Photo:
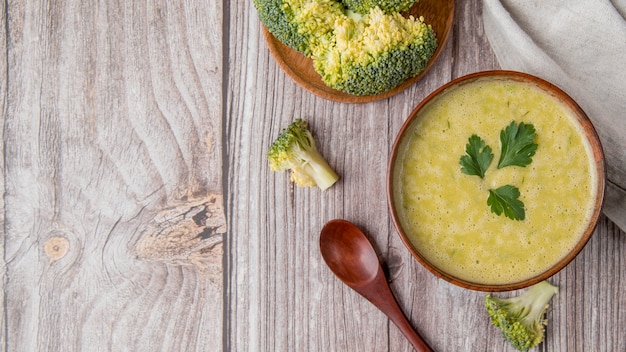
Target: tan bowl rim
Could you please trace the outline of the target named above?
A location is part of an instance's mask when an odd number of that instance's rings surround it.
[[[479,71],[478,72],[459,77],[439,87],[420,102],[414,109],[403,124],[397,135],[390,155],[387,172],[387,196],[388,206],[396,231],[407,249],[418,262],[436,276],[448,282],[460,287],[472,290],[490,292],[499,292],[516,290],[528,287],[549,278],[567,266],[579,253],[590,239],[594,232],[601,214],[605,196],[606,174],[604,152],[598,135],[590,119],[580,106],[570,96],[557,86],[541,78],[523,72],[503,70]],[[474,81],[480,78],[501,78],[510,79],[521,82],[532,83],[556,97],[574,111],[578,121],[582,126],[587,138],[591,145],[598,175],[598,190],[594,210],[587,228],[581,239],[569,253],[548,270],[534,277],[518,282],[503,284],[481,284],[459,278],[441,271],[424,258],[407,238],[400,225],[393,201],[393,179],[392,175],[396,159],[397,148],[406,130],[422,108],[433,99],[449,88]]]

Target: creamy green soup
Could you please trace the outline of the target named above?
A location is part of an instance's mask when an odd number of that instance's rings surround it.
[[[395,207],[400,225],[414,246],[427,261],[454,277],[476,283],[498,285],[518,282],[538,275],[555,265],[578,243],[592,217],[597,190],[596,174],[591,147],[584,137],[584,132],[571,111],[550,95],[529,83],[481,79],[446,91],[422,108],[400,142],[392,175]],[[538,148],[529,165],[524,167],[514,166],[497,169],[497,162],[500,155],[500,131],[513,121],[534,125]],[[493,149],[494,161],[488,168],[484,179],[462,173],[459,161],[472,134],[477,134]],[[525,207],[525,220],[514,220],[492,213],[487,203],[488,191],[507,184],[517,187]]]

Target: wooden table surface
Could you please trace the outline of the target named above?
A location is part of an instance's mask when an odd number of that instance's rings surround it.
[[[422,80],[397,96],[370,104],[346,104],[326,101],[302,89],[283,73],[268,51],[252,1],[87,1],[15,1],[0,2],[1,72],[2,145],[1,264],[2,305],[0,346],[6,351],[408,351],[411,347],[384,315],[333,276],[319,255],[319,231],[328,220],[341,217],[359,225],[374,243],[389,274],[392,289],[411,322],[436,351],[511,351],[490,323],[483,308],[484,293],[462,289],[434,277],[412,259],[394,231],[387,208],[385,180],[388,157],[395,135],[415,105],[438,86],[467,73],[500,68],[483,31],[480,0],[457,0],[453,31],[438,61]],[[561,289],[549,310],[546,342],[538,349],[545,351],[626,351],[626,235],[603,216],[595,234],[577,258],[550,281]],[[265,158],[266,150],[281,128],[297,117],[308,119],[322,153],[342,178],[329,191],[293,187],[286,173],[271,173]]]

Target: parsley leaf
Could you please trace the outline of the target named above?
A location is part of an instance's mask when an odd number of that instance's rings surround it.
[[[498,169],[508,166],[513,165],[524,167],[531,163],[534,155],[537,149],[538,145],[534,143],[535,137],[535,127],[531,124],[526,124],[521,122],[517,126],[514,120],[509,126],[500,132],[501,150],[501,155],[498,164]]]
[[[461,170],[464,173],[470,175],[476,175],[483,178],[487,169],[491,163],[493,158],[492,149],[488,146],[485,143],[480,137],[474,134],[468,139],[468,143],[466,146],[466,155],[464,155],[460,158]]]
[[[503,213],[509,218],[515,220],[524,220],[525,214],[524,204],[519,199],[520,193],[518,188],[510,185],[505,185],[494,190],[490,188],[487,203],[491,207],[491,211],[499,216]]]

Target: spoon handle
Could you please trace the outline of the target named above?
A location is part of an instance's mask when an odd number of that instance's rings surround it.
[[[433,351],[430,347],[412,327],[403,313],[398,309],[397,313],[388,314],[388,316],[394,323],[403,334],[409,341],[417,352],[431,352]]]
[[[376,284],[368,287],[377,287],[376,291],[372,291],[371,289],[361,290],[361,294],[388,316],[388,317],[397,327],[408,340],[417,352],[434,352],[431,348],[423,339],[411,325],[399,306],[392,292],[383,272],[380,269],[375,279]]]

